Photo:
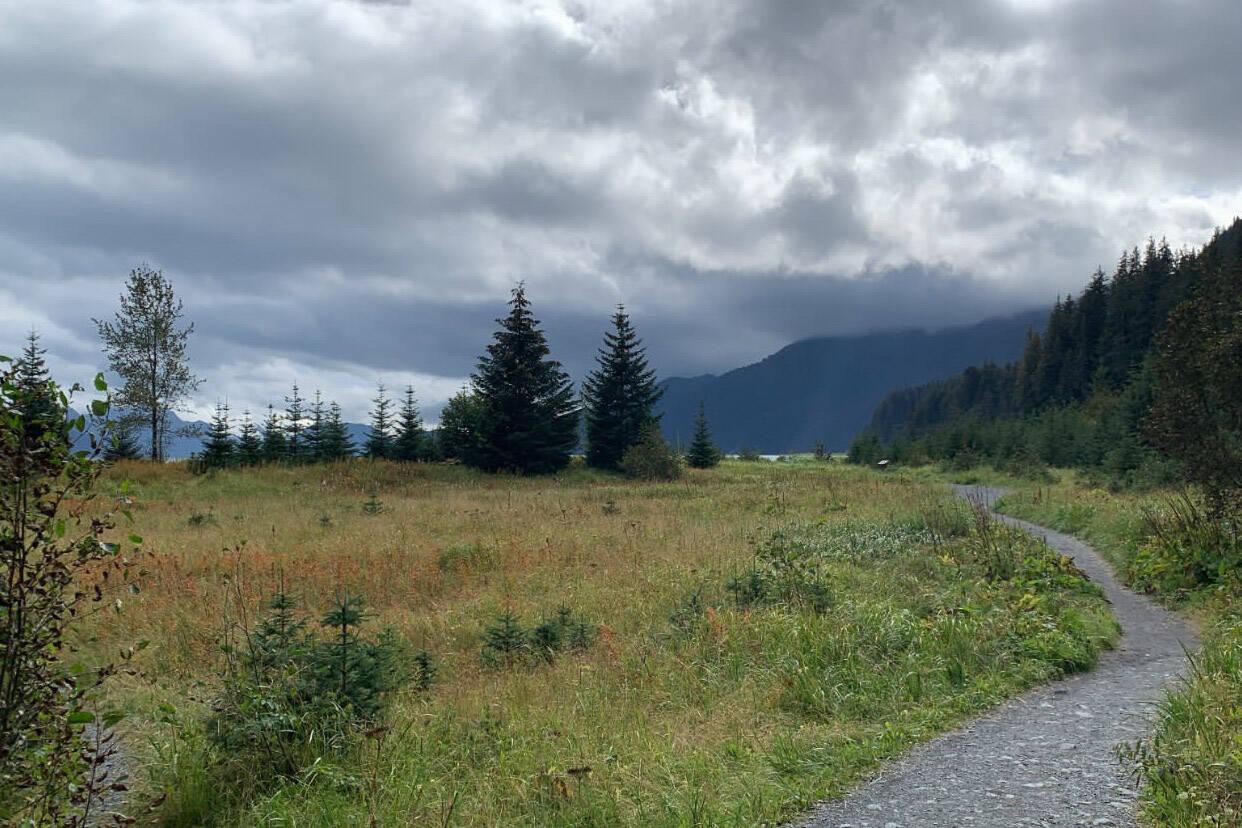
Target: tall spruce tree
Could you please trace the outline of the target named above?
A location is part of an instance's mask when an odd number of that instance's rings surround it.
[[[306,422],[305,399],[301,397],[298,385],[294,383],[291,391],[291,395],[285,398],[286,406],[284,427],[285,449],[285,459],[292,464],[300,464],[308,461],[309,457],[306,435]]]
[[[509,315],[496,321],[501,325],[477,365],[477,373],[471,377],[473,389],[482,402],[483,411],[478,423],[480,432],[465,460],[468,464],[490,471],[506,470],[522,473],[549,473],[564,468],[577,441],[578,412],[570,378],[557,361],[551,359],[545,336],[531,312],[522,284],[513,289]]]
[[[341,408],[334,400],[329,404],[324,427],[321,455],[322,461],[331,462],[353,456],[356,449],[344,423]]]
[[[695,429],[693,438],[686,455],[687,464],[695,468],[709,468],[715,466],[720,462],[721,454],[711,436],[704,405],[701,401],[695,420]]]
[[[263,422],[262,435],[262,462],[267,463],[275,463],[284,462],[287,458],[287,448],[284,427],[280,420],[280,416],[269,402],[267,415]]]
[[[176,299],[171,285],[160,272],[144,265],[132,271],[120,300],[120,309],[111,322],[94,320],[112,371],[121,378],[122,384],[113,401],[118,407],[140,413],[150,430],[150,450],[152,459],[159,461],[164,459],[168,435],[169,416],[201,382],[190,370],[187,355],[188,338],[194,326],[177,327],[184,311],[182,303]]]
[[[382,382],[377,384],[377,396],[372,400],[373,406],[370,419],[370,427],[364,447],[364,452],[367,457],[384,459],[393,457],[393,427],[391,406],[392,402],[387,393],[385,387]]]
[[[259,464],[263,458],[263,446],[259,431],[252,419],[250,411],[245,409],[241,421],[236,446],[237,460],[241,465],[250,466]]]
[[[643,439],[646,428],[656,420],[652,412],[663,392],[657,387],[654,371],[649,369],[642,344],[632,326],[623,306],[619,306],[612,318],[613,330],[605,332],[603,345],[596,356],[598,367],[589,374],[583,385],[587,442],[586,459],[590,466],[616,470],[628,449]]]
[[[232,465],[236,457],[235,442],[231,430],[228,403],[217,402],[199,458],[206,469],[223,468]]]
[[[400,461],[409,462],[426,459],[427,455],[426,438],[420,413],[412,386],[407,386],[397,420],[397,432],[393,445],[393,458]]]
[[[326,460],[325,453],[325,432],[327,424],[327,411],[320,390],[316,389],[308,414],[309,422],[305,432],[306,440],[306,450],[308,462],[322,462]]]

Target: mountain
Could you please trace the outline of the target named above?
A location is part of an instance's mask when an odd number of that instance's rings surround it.
[[[1048,315],[1046,310],[992,319],[973,325],[930,332],[914,329],[845,337],[822,337],[798,341],[759,362],[723,374],[669,379],[662,383],[665,393],[659,407],[664,435],[672,442],[688,443],[700,400],[704,403],[715,440],[725,451],[734,452],[743,446],[767,453],[808,451],[820,440],[831,450],[842,451],[868,423],[878,403],[894,389],[949,376],[981,361],[1009,362],[1021,355],[1028,329],[1040,330]]]

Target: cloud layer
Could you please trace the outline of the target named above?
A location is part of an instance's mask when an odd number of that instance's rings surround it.
[[[375,379],[415,384],[432,414],[470,370],[514,281],[525,280],[558,356],[581,377],[614,303],[627,303],[664,374],[730,368],[804,336],[916,325],[935,328],[1047,302],[1152,233],[1195,244],[1241,210],[1242,171],[1235,162],[1242,101],[1232,92],[1242,61],[1233,41],[1242,8],[1228,0],[1149,3],[1141,15],[1125,0],[960,0],[920,3],[741,0],[733,2],[513,2],[481,0],[426,4],[49,0],[0,5],[0,348],[12,351],[29,325],[41,330],[61,372],[84,377],[99,362],[90,317],[109,313],[128,269],[146,260],[171,276],[197,328],[193,358],[206,383],[196,407],[227,396],[237,409],[277,400],[293,379],[340,399],[350,416],[362,416]]]

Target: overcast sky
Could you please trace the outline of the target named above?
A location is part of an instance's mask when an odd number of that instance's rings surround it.
[[[0,352],[13,353],[31,325],[40,330],[60,378],[87,378],[101,363],[91,317],[111,315],[128,270],[145,261],[169,276],[196,326],[191,359],[206,383],[194,403],[199,413],[226,396],[235,410],[278,402],[292,380],[340,400],[351,418],[362,418],[377,378],[397,387],[412,380],[431,417],[469,372],[516,280],[524,280],[556,354],[580,379],[616,302],[627,304],[660,373],[683,375],[734,368],[806,336],[964,323],[1052,302],[1153,233],[1178,246],[1201,243],[1242,210],[1240,2],[1229,0],[1059,2],[1044,0],[650,2],[453,0],[392,5],[352,2],[132,2],[128,0],[0,0]]]

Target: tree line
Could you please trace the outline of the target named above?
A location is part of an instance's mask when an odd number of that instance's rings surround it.
[[[1159,483],[1181,470],[1212,466],[1204,456],[1191,461],[1191,444],[1217,446],[1216,457],[1233,455],[1223,448],[1237,428],[1237,398],[1242,385],[1228,381],[1228,366],[1239,364],[1242,354],[1229,350],[1239,323],[1228,312],[1242,301],[1242,286],[1237,275],[1242,263],[1242,221],[1236,221],[1198,251],[1174,252],[1164,240],[1123,254],[1111,278],[1097,270],[1080,295],[1057,299],[1042,333],[1030,333],[1021,359],[1008,365],[983,364],[948,379],[894,392],[877,407],[870,426],[852,443],[850,455],[855,462],[942,460],[963,462],[1038,463],[1099,469],[1124,482]],[[1170,425],[1171,406],[1188,412],[1193,402],[1199,412],[1197,419],[1181,416],[1176,427]],[[1216,430],[1210,439],[1203,426],[1210,422]]]
[[[227,402],[218,402],[191,466],[199,470],[278,463],[299,464],[328,462],[355,456],[404,462],[451,460],[490,472],[549,473],[565,469],[578,446],[584,447],[587,466],[649,477],[675,476],[683,460],[664,440],[655,408],[662,394],[643,345],[624,306],[618,306],[596,356],[596,364],[576,395],[571,379],[552,355],[523,284],[514,287],[507,309],[464,389],[446,403],[438,429],[426,429],[412,385],[395,402],[380,383],[370,411],[368,427],[359,446],[344,421],[340,405],[316,390],[309,401],[295,382],[280,408],[270,403],[260,423],[246,410],[235,420]],[[136,435],[140,429],[147,433],[146,454],[155,461],[166,459],[172,413],[203,383],[189,368],[188,340],[195,327],[183,322],[184,309],[162,272],[144,265],[131,271],[113,320],[95,320],[110,370],[122,380],[113,397],[115,416],[104,455],[111,460],[134,459],[144,454]],[[722,455],[712,440],[705,412],[700,408],[694,439],[683,462],[699,469],[716,465]],[[50,381],[34,331],[23,364],[31,388]]]

